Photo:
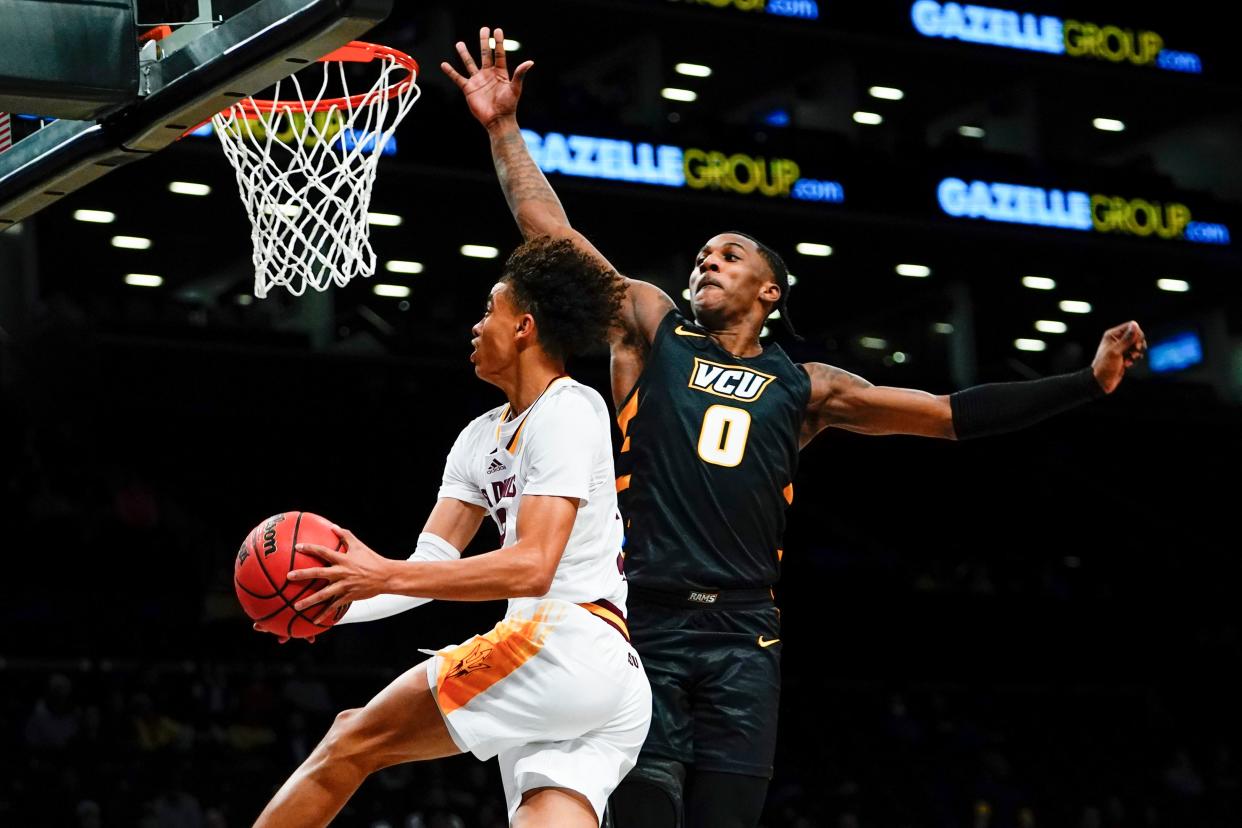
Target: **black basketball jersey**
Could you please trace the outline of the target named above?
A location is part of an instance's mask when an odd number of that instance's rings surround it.
[[[778,580],[782,537],[798,456],[800,431],[810,392],[810,377],[774,344],[755,357],[735,357],[674,310],[661,321],[640,379],[618,410],[618,420],[623,440],[617,462],[619,501],[626,524],[625,573],[636,586],[673,592],[691,588],[751,588],[771,585]]]

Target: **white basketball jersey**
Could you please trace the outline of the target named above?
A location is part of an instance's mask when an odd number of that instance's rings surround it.
[[[518,520],[524,494],[578,498],[580,506],[551,587],[545,597],[579,603],[607,599],[624,612],[627,587],[619,566],[623,528],[617,505],[609,412],[599,393],[567,376],[555,380],[537,401],[519,416],[507,420],[509,405],[499,407],[473,420],[459,435],[448,456],[439,495],[485,507],[499,528],[502,548],[516,544]]]

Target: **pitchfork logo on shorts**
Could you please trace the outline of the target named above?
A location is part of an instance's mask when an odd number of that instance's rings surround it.
[[[487,657],[492,653],[493,648],[481,640],[467,655],[458,662],[448,674],[447,678],[457,678],[478,670],[491,668],[486,662]]]
[[[689,387],[718,396],[745,402],[752,402],[758,399],[769,384],[774,380],[775,376],[760,372],[741,366],[720,364],[701,359],[696,357],[689,381]]]

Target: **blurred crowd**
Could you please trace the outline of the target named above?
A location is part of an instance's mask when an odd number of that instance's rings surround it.
[[[1227,826],[1242,813],[1242,769],[1234,738],[1150,691],[1095,688],[998,687],[982,690],[948,686],[893,688],[808,679],[786,698],[783,742],[763,824],[768,828],[919,826],[986,828],[1091,828]],[[6,690],[0,720],[6,768],[0,788],[0,824],[22,826],[217,828],[248,825],[276,788],[313,747],[339,708],[361,704],[392,677],[390,667],[324,672],[306,650],[286,663],[142,665],[101,662],[7,664],[0,673]],[[466,757],[389,768],[367,782],[335,824],[365,828],[500,828],[507,823],[496,765]],[[793,705],[808,695],[818,699],[814,711]]]

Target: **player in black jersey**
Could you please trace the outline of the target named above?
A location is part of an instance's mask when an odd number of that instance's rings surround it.
[[[915,390],[876,386],[848,372],[819,362],[795,366],[778,345],[761,346],[758,335],[772,311],[779,308],[787,321],[788,273],[778,254],[748,235],[731,231],[713,237],[700,247],[689,276],[694,322],[680,316],[666,293],[651,284],[629,279],[620,325],[611,335],[612,389],[623,440],[619,452],[617,484],[627,528],[625,569],[630,585],[631,630],[655,694],[652,727],[637,766],[614,796],[612,807],[616,828],[748,828],[758,822],[772,768],[779,694],[779,617],[770,591],[779,574],[781,537],[799,449],[828,426],[871,435],[902,434],[958,439],[1011,431],[1113,391],[1147,344],[1135,321],[1107,330],[1090,368],[1033,382],[983,385],[942,397]],[[498,177],[522,235],[564,237],[606,262],[590,242],[572,228],[556,196],[532,159],[517,125],[516,108],[529,61],[508,76],[500,29],[492,50],[487,28],[480,33],[481,62],[477,67],[464,43],[456,46],[469,77],[441,64],[465,95],[472,113],[488,131]]]

